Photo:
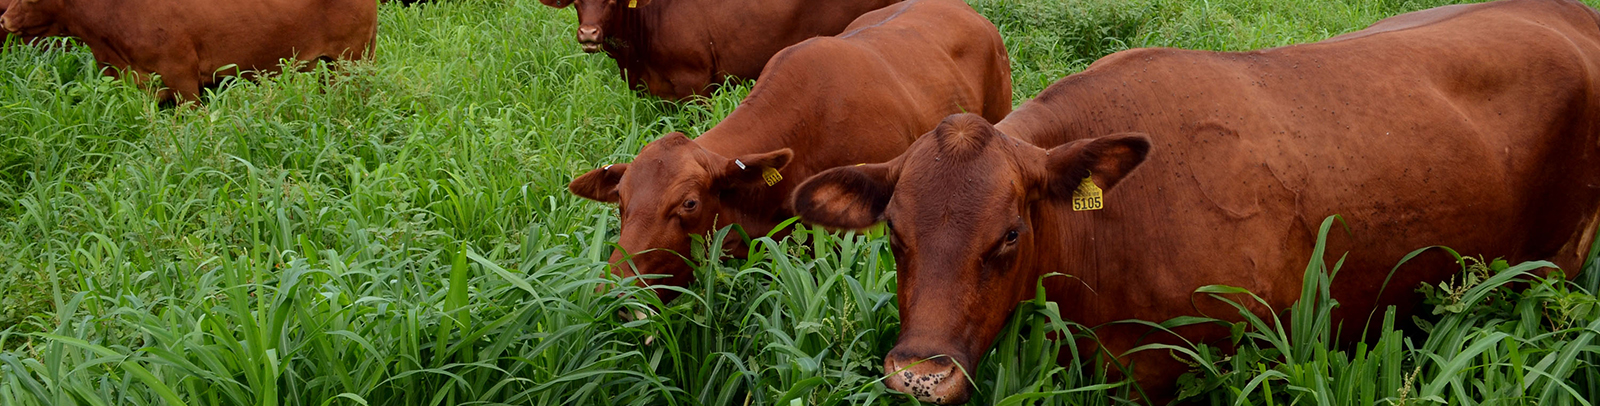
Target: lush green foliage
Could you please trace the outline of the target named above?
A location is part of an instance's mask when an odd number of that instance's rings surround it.
[[[843,404],[906,402],[877,383],[882,356],[898,332],[892,260],[881,237],[803,230],[786,239],[758,238],[745,261],[697,252],[699,282],[658,317],[629,322],[615,314],[661,304],[629,287],[596,292],[616,229],[614,209],[572,197],[563,187],[573,174],[607,162],[627,161],[643,143],[672,130],[698,135],[730,111],[749,87],[737,84],[703,102],[670,104],[639,98],[626,88],[609,59],[577,52],[572,11],[551,9],[532,1],[444,0],[415,7],[382,6],[378,60],[224,86],[196,108],[161,109],[142,90],[101,77],[89,53],[58,42],[51,46],[4,45],[0,60],[0,405],[171,404]],[[1578,286],[1554,278],[1507,286],[1526,268],[1489,263],[1474,269],[1478,279],[1435,289],[1448,313],[1419,338],[1387,333],[1370,346],[1338,349],[1315,331],[1284,333],[1269,321],[1252,321],[1237,357],[1206,348],[1184,349],[1203,367],[1189,381],[1199,397],[1256,404],[1290,401],[1370,405],[1372,400],[1500,399],[1581,403],[1596,389],[1594,278]],[[1139,45],[1238,50],[1318,40],[1400,12],[1442,4],[1444,0],[1214,0],[972,0],[1001,28],[1012,53],[1019,102],[1107,53]],[[1136,389],[1082,363],[1057,366],[1056,353],[1081,353],[1069,340],[1046,340],[1049,333],[1089,334],[1041,301],[1027,302],[977,373],[979,404],[1111,404],[1127,400]],[[1314,307],[1291,312],[1296,321],[1319,314]]]

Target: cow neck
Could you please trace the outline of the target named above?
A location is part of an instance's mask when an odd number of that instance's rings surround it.
[[[697,141],[704,148],[730,158],[746,154],[771,152],[783,148],[792,148],[796,155],[788,167],[799,167],[804,165],[809,157],[802,152],[809,143],[797,138],[797,133],[804,125],[806,111],[791,100],[787,103],[770,96],[768,89],[776,87],[796,89],[778,75],[768,75],[745,98],[738,107],[713,128],[704,133]]]
[[[84,13],[77,10],[100,10],[111,9],[112,1],[102,0],[64,0],[55,17],[55,25],[77,37],[86,44],[102,66],[112,66],[118,68],[131,68],[134,61],[123,50],[130,49],[127,39],[140,37],[141,24],[130,24],[118,19],[124,15],[116,13]],[[126,27],[118,32],[104,32],[112,27]]]
[[[814,173],[816,154],[808,153],[807,143],[797,139],[796,130],[804,120],[800,115],[801,111],[790,106],[782,106],[766,97],[763,90],[757,88],[739,106],[722,121],[695,140],[702,148],[730,159],[749,154],[765,153],[787,148],[794,152],[794,156],[782,171],[783,181],[771,186],[759,186],[747,190],[739,197],[739,217],[731,220],[742,224],[751,235],[763,235],[779,222],[794,215],[787,198],[793,187]],[[766,87],[777,82],[769,81]]]
[[[1125,131],[1116,126],[1132,124],[1126,110],[1114,108],[1117,104],[1099,89],[1105,88],[1091,77],[1073,76],[1052,86],[1038,97],[1018,107],[995,127],[1004,134],[1030,143],[1040,148],[1048,149],[1082,139],[1103,136]],[[1035,241],[1033,264],[1024,264],[1043,273],[1056,272],[1071,274],[1075,278],[1050,278],[1045,286],[1056,286],[1050,292],[1071,291],[1065,285],[1089,286],[1090,291],[1097,291],[1101,282],[1118,275],[1101,275],[1107,265],[1100,250],[1108,234],[1096,226],[1100,212],[1074,212],[1068,199],[1040,200],[1034,206],[1032,216],[1034,227],[1050,232],[1041,233]],[[1056,301],[1065,301],[1076,311],[1090,311],[1094,297],[1051,297]]]
[[[618,0],[615,4],[611,17],[606,27],[603,27],[608,39],[617,41],[621,46],[606,46],[607,51],[613,59],[623,62],[624,68],[640,69],[645,67],[651,48],[650,22],[654,20],[660,9],[671,3],[656,3],[654,7],[630,8],[626,6],[627,0]]]
[[[1094,101],[1087,101],[1083,98],[1061,95],[1065,92],[1049,92],[1020,106],[994,126],[1004,134],[1030,143],[1041,148],[1047,149],[1081,139],[1093,136],[1104,135],[1102,129],[1094,128],[1090,115],[1083,106],[1093,105]],[[1053,87],[1049,90],[1061,90]]]

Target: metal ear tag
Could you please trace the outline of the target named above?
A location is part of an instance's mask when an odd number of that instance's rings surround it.
[[[741,161],[737,159],[736,158],[735,163],[741,170],[743,170],[747,169],[746,165]]]

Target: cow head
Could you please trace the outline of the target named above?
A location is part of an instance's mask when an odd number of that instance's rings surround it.
[[[0,0],[0,28],[10,32],[25,36],[42,36],[49,35],[53,28],[55,16],[61,8],[61,2],[57,0]]]
[[[1070,199],[1086,175],[1107,191],[1144,160],[1150,144],[1144,135],[1126,134],[1082,140],[1048,150],[1005,136],[978,115],[962,114],[948,117],[929,134],[919,138],[903,155],[887,163],[835,168],[821,173],[801,184],[794,194],[794,208],[805,221],[829,227],[859,229],[887,221],[898,270],[898,303],[903,327],[897,342],[885,359],[886,384],[892,389],[913,395],[922,401],[940,404],[963,404],[972,394],[968,378],[1021,300],[1032,297],[1040,266],[1034,259],[1046,246],[1035,247],[1034,213],[1051,200]]]
[[[649,4],[652,0],[576,0],[576,9],[579,20],[579,26],[577,32],[577,39],[584,52],[589,53],[598,52],[606,35],[604,31],[614,14],[624,8],[632,8],[643,7]],[[574,2],[574,0],[539,0],[545,5],[556,8],[563,8]]]
[[[728,205],[757,188],[767,186],[761,175],[763,171],[783,169],[794,153],[789,149],[731,157],[725,157],[705,149],[682,134],[674,132],[646,145],[632,163],[608,165],[580,176],[569,183],[569,190],[577,196],[601,202],[619,204],[621,223],[620,247],[610,258],[613,273],[623,277],[638,275],[669,275],[665,278],[644,281],[645,283],[684,286],[693,278],[692,269],[679,255],[688,257],[692,235],[700,235],[738,221],[741,213]],[[677,293],[667,290],[658,290],[663,302],[670,301]]]

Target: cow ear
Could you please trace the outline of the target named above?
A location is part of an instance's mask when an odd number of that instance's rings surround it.
[[[620,196],[617,187],[621,177],[628,168],[628,164],[612,164],[589,172],[574,179],[568,186],[569,191],[577,196],[587,199],[605,203],[616,203],[620,201]]]
[[[548,6],[555,8],[563,8],[571,4],[574,0],[540,0],[540,2]]]
[[[747,154],[725,162],[718,180],[718,184],[727,189],[747,187],[761,185],[772,186],[783,179],[781,170],[785,168],[794,155],[790,148],[784,148],[779,150],[763,153]]]
[[[1150,141],[1144,133],[1122,133],[1109,136],[1076,141],[1048,150],[1046,161],[1048,195],[1059,198],[1070,198],[1079,187],[1085,177],[1092,177],[1095,185],[1104,190],[1109,190],[1145,160],[1150,148]]]
[[[879,222],[892,196],[896,176],[888,163],[833,168],[810,178],[797,188],[792,198],[792,206],[797,214],[806,222],[831,228],[854,229],[864,229]]]

